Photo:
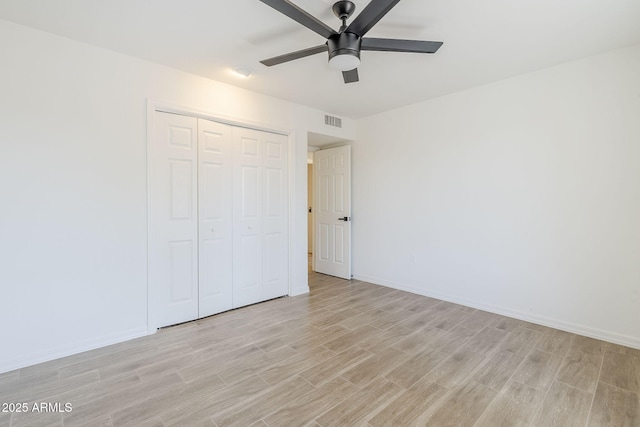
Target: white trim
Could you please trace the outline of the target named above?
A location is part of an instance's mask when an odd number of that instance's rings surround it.
[[[149,281],[150,274],[149,265],[149,260],[150,246],[149,242],[150,238],[153,234],[150,229],[152,223],[151,218],[151,214],[153,211],[151,204],[152,200],[150,189],[152,178],[152,165],[153,153],[151,140],[154,136],[155,122],[155,103],[147,99],[147,115],[146,120],[147,124],[146,145],[146,170],[147,174],[146,177],[147,217],[146,254],[146,260],[147,266],[146,270],[147,292],[147,334],[150,335],[156,332],[157,328],[150,326],[157,323],[151,317],[152,311],[150,307],[153,296]]]
[[[151,326],[156,324],[150,302],[154,299],[149,281],[149,237],[153,235],[149,229],[152,222],[150,216],[152,211],[150,192],[151,178],[152,140],[154,133],[155,115],[156,111],[187,116],[209,120],[233,126],[246,128],[283,135],[287,136],[289,162],[288,163],[289,184],[288,193],[288,224],[289,233],[288,266],[289,273],[288,280],[288,296],[301,295],[300,289],[293,289],[294,265],[292,260],[294,245],[294,202],[295,195],[294,191],[295,177],[295,131],[291,129],[285,129],[261,122],[257,122],[214,112],[201,110],[198,108],[147,98],[147,133],[146,137],[147,151],[147,270],[147,334],[151,335],[157,331],[157,327]]]
[[[164,101],[148,99],[147,101],[151,106],[152,111],[157,111],[188,116],[198,118],[210,120],[217,122],[234,126],[269,132],[289,136],[295,133],[290,129],[276,127],[271,124],[230,116],[220,113],[210,111],[206,111],[196,108]]]
[[[455,296],[415,288],[405,285],[377,278],[360,275],[355,275],[354,279],[399,290],[454,303],[505,316],[577,334],[633,348],[640,349],[640,340],[636,338],[590,327],[543,316],[529,313],[489,304],[479,303]]]

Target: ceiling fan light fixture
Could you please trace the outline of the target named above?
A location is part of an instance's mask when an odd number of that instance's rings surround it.
[[[360,58],[352,53],[345,53],[334,56],[329,59],[329,65],[334,69],[342,71],[349,71],[358,68],[360,64]]]
[[[251,76],[253,72],[251,68],[242,66],[241,67],[237,67],[233,69],[234,73],[238,76],[243,78],[247,78]]]

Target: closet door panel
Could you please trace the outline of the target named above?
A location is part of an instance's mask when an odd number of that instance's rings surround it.
[[[233,127],[234,168],[233,201],[234,216],[233,237],[233,307],[239,307],[262,301],[262,273],[261,269],[263,256],[262,245],[262,223],[261,214],[263,207],[262,195],[263,191],[262,162],[262,154],[263,144],[261,140],[261,132],[249,129]]]
[[[232,158],[231,127],[220,123],[198,119],[198,194],[199,218],[199,317],[206,317],[232,308],[233,265],[232,250],[232,224],[233,218],[232,201]]]
[[[197,119],[166,113],[157,113],[151,155],[150,220],[149,279],[152,292],[150,304],[151,325],[158,327],[184,322],[198,317],[198,257],[197,184]]]
[[[263,227],[263,247],[264,255],[262,268],[263,280],[263,299],[270,299],[284,295],[288,293],[288,194],[288,179],[287,136],[263,132],[264,144],[263,172],[264,176],[264,208],[262,213]]]

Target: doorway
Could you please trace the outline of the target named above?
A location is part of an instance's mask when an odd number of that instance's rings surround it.
[[[346,279],[351,279],[351,238],[350,155],[349,141],[309,132],[308,137],[308,166],[307,170],[308,184],[308,244],[309,270]]]

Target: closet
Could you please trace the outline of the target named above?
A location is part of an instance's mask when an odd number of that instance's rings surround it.
[[[152,328],[176,324],[288,294],[289,267],[288,262],[289,241],[288,194],[288,140],[286,136],[187,116],[155,111],[154,127],[149,149],[149,321]]]

